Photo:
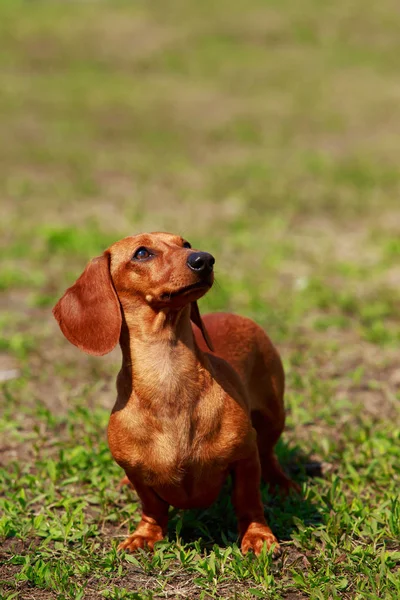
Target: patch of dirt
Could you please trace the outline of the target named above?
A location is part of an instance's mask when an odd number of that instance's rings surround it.
[[[354,340],[350,343],[345,339],[339,350],[330,364],[326,365],[323,376],[337,382],[335,397],[339,400],[346,398],[351,400],[354,405],[360,405],[364,413],[369,414],[374,418],[392,420],[398,418],[399,412],[399,406],[397,396],[400,390],[400,370],[398,366],[398,358],[396,349],[387,348],[383,349],[377,346],[364,341]],[[358,376],[349,377],[349,373],[353,373],[359,368],[363,369]]]
[[[18,600],[55,600],[57,596],[51,592],[33,587],[27,582],[16,582],[15,579],[21,569],[21,565],[13,564],[9,562],[13,555],[18,554],[23,554],[32,543],[26,544],[21,540],[13,538],[6,538],[2,543],[0,553],[0,579],[2,586],[2,591],[6,593],[18,592]]]
[[[97,600],[103,597],[102,592],[106,589],[112,589],[113,585],[134,591],[157,591],[160,587],[159,576],[155,573],[147,573],[133,564],[124,563],[125,572],[122,580],[119,575],[112,578],[103,578],[91,577],[86,581],[81,581],[85,586],[84,600]],[[171,565],[170,570],[163,574],[164,579],[162,593],[156,594],[153,598],[181,599],[194,599],[205,598],[203,589],[194,582],[195,576],[188,575],[178,563]],[[25,600],[54,600],[58,597],[56,593],[31,586],[28,582],[22,582],[15,584],[15,577],[20,570],[20,566],[7,563],[0,566],[0,577],[3,583],[5,592],[18,590],[18,599]],[[252,582],[236,582],[228,581],[217,586],[217,595],[227,598],[240,597],[252,597],[248,590],[257,586]],[[298,568],[299,563],[306,569],[310,566],[306,556],[291,548],[289,552],[285,551],[284,568],[292,568],[295,563]],[[292,591],[283,596],[288,600],[303,600],[307,597],[299,592]],[[11,558],[2,552],[0,556],[0,561]]]

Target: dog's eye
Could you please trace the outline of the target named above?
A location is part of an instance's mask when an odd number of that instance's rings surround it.
[[[151,252],[146,248],[145,247],[141,247],[137,249],[133,256],[133,259],[138,260],[145,260],[153,256]]]
[[[190,243],[186,241],[184,243],[183,241],[183,246],[184,248],[188,248],[190,249],[192,247]]]

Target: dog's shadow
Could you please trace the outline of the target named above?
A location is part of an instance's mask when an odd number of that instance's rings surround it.
[[[183,544],[199,541],[201,549],[210,549],[213,545],[226,546],[238,541],[237,520],[231,503],[232,481],[229,477],[218,499],[213,505],[206,509],[175,511],[170,515],[168,530],[170,540],[178,537]],[[324,513],[327,508],[308,498],[294,493],[286,497],[269,493],[268,486],[262,483],[261,490],[266,519],[273,531],[280,541],[290,540],[292,532],[298,529],[296,519],[307,525],[317,525],[323,522]],[[319,462],[313,461],[296,446],[290,447],[281,440],[277,443],[276,452],[280,463],[291,478],[301,485],[313,477],[322,477],[322,466]]]

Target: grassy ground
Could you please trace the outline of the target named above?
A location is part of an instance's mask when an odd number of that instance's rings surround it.
[[[375,599],[400,598],[399,405],[400,202],[400,105],[399,98],[400,14],[395,0],[340,0],[324,3],[314,0],[157,1],[76,3],[5,0],[0,5],[0,107],[2,138],[0,147],[1,249],[0,371],[19,369],[19,377],[4,384],[1,402],[0,439],[0,579],[2,600],[201,598]],[[137,498],[128,490],[116,490],[121,471],[112,461],[104,436],[119,362],[118,350],[103,359],[87,357],[65,342],[50,313],[53,303],[82,270],[86,261],[119,237],[139,231],[160,229],[181,233],[195,245],[216,255],[218,283],[201,304],[202,310],[231,310],[251,316],[265,327],[283,354],[287,376],[288,427],[279,449],[281,461],[303,487],[304,499],[281,499],[264,494],[267,515],[285,550],[281,560],[242,558],[238,550],[234,518],[226,489],[217,505],[204,512],[172,513],[168,540],[153,555],[117,555],[116,545],[139,518]]]

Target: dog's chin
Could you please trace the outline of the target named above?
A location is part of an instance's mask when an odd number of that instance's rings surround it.
[[[204,281],[189,285],[176,290],[172,290],[162,293],[160,297],[160,302],[172,308],[181,308],[190,303],[196,301],[206,294],[208,290],[212,287],[213,281]]]

